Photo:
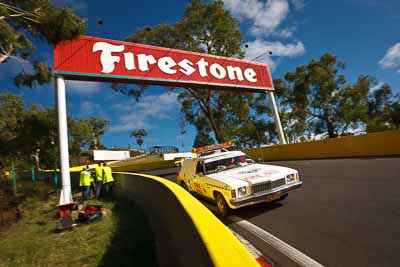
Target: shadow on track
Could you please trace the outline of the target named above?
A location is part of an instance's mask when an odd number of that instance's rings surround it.
[[[261,203],[244,207],[236,210],[231,210],[230,214],[228,215],[235,215],[243,219],[247,220],[262,214],[265,214],[277,208],[281,208],[284,204],[283,204],[279,201],[275,201],[277,202],[267,203]],[[217,217],[223,221],[225,221],[224,218],[221,218],[218,213],[217,209],[216,204],[211,201],[212,200],[205,199],[199,196],[192,194],[197,200],[198,200],[206,207]]]
[[[274,202],[270,203],[262,203],[245,207],[239,209],[233,212],[233,215],[236,215],[241,218],[247,220],[258,216],[262,214],[266,214],[271,211],[275,209],[280,208],[284,206],[284,204],[280,202]]]

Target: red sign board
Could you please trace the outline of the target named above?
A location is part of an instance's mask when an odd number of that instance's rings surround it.
[[[238,89],[247,91],[264,90],[273,90],[273,84],[268,65],[249,61],[210,55],[160,47],[118,41],[85,36],[81,36],[78,40],[68,41],[57,45],[54,51],[54,68],[56,73],[63,76],[67,79],[95,81],[125,82],[142,84],[161,85],[175,87],[210,88],[224,90],[231,90]]]

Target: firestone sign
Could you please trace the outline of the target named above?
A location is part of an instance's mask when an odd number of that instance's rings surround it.
[[[172,49],[125,42],[83,36],[76,40],[65,42],[56,46],[54,53],[54,64],[56,73],[64,76],[68,79],[99,81],[124,82],[178,87],[209,88],[225,90],[231,90],[238,89],[248,91],[273,90],[273,84],[268,65],[249,61]]]

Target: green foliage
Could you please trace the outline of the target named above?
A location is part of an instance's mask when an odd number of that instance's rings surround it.
[[[204,2],[200,0],[192,0],[187,7],[184,17],[174,24],[163,24],[152,27],[146,27],[137,31],[126,39],[128,41],[173,48],[229,57],[235,56],[239,57],[244,56],[241,47],[242,35],[236,22],[229,12],[224,9],[222,1]],[[226,92],[215,91],[207,89],[200,89],[184,88],[187,89],[178,96],[186,121],[195,126],[199,135],[195,144],[211,142],[210,131],[220,143],[226,140],[231,140],[235,138],[237,129],[244,127],[247,121],[251,120],[249,103],[254,99],[252,94],[245,93],[241,94]]]
[[[145,88],[147,88],[148,87],[143,85],[139,86],[136,86],[132,87],[132,85],[119,83],[114,83],[111,85],[111,89],[115,92],[119,93],[133,97],[136,101],[139,101]]]
[[[49,82],[51,78],[51,70],[46,63],[36,61],[32,63],[33,65],[34,73],[27,73],[23,72],[18,74],[15,78],[14,81],[16,86],[26,86],[32,88],[38,86],[36,85],[41,85],[45,84]]]
[[[275,124],[272,122],[267,122],[262,119],[253,118],[251,121],[249,121],[237,130],[236,135],[236,139],[238,146],[242,148],[251,147],[256,147],[267,143],[275,137]]]
[[[313,60],[308,64],[297,67],[295,71],[286,73],[284,79],[274,79],[277,98],[280,105],[280,113],[283,125],[289,141],[307,140],[318,134],[324,135],[330,138],[351,134],[351,130],[358,129],[370,132],[395,129],[399,129],[396,107],[398,107],[399,97],[394,96],[389,85],[385,85],[373,91],[370,90],[377,85],[376,79],[367,75],[360,75],[355,83],[351,84],[346,82],[345,76],[340,73],[345,67],[344,63],[337,60],[336,56],[329,54],[325,54],[318,60]],[[260,106],[256,101],[255,108],[258,112],[272,113],[269,109]]]
[[[76,38],[86,32],[86,20],[76,16],[72,10],[67,8],[56,8],[52,6],[49,0],[6,0],[0,2],[0,64],[5,62],[11,58],[15,58],[21,61],[29,60],[35,48],[34,43],[37,40],[45,41],[53,45],[63,41]],[[51,72],[48,65],[44,62],[33,61],[33,73],[28,73],[22,72],[15,77],[15,84],[18,86],[27,86],[31,88],[51,81]]]
[[[22,98],[9,94],[0,94],[0,161],[4,167],[9,165],[10,161],[18,158],[18,168],[27,168],[31,161],[31,155],[39,152],[39,157],[41,165],[45,168],[52,168],[57,164],[58,152],[58,145],[57,147],[58,135],[56,113],[54,109],[50,108],[44,108],[32,104],[27,109]],[[70,143],[70,149],[72,158],[79,158],[83,149],[87,148],[92,143],[99,143],[100,138],[105,132],[108,121],[104,119],[94,117],[82,120],[77,120],[70,117],[68,118]]]
[[[25,113],[24,101],[20,98],[16,96],[8,94],[0,94],[0,143],[1,141],[0,149],[4,149],[6,143],[12,140],[18,135],[18,131],[22,123]]]
[[[92,149],[97,149],[104,146],[101,145],[100,141],[100,137],[105,134],[107,124],[109,123],[109,120],[101,118],[93,117],[91,117],[85,120],[89,127],[93,137],[92,142],[90,145],[91,150]]]
[[[81,156],[82,148],[88,146],[92,141],[93,137],[91,129],[87,121],[88,120],[74,120],[70,118],[69,121],[69,134],[71,138],[69,143],[70,155],[75,157],[79,160]]]
[[[344,63],[338,61],[334,55],[330,54],[325,54],[318,60],[312,60],[309,64],[297,67],[295,72],[288,72],[285,76],[285,80],[280,79],[276,81],[277,88],[279,88],[280,101],[283,115],[283,120],[290,138],[297,139],[301,136],[304,136],[307,131],[310,135],[327,133],[330,138],[343,135],[350,129],[360,127],[365,118],[367,107],[368,94],[371,82],[370,76],[360,76],[356,84],[352,85],[346,84],[346,78],[339,72],[345,68]]]
[[[200,147],[215,144],[215,142],[213,138],[207,133],[201,132],[197,132],[194,142],[193,147]]]
[[[368,106],[368,119],[366,122],[366,132],[376,132],[380,131],[400,129],[400,96],[394,96],[391,88],[388,84],[384,84],[379,88],[378,88],[371,93],[369,97]]]
[[[148,134],[146,130],[144,129],[139,129],[132,131],[130,135],[130,137],[135,137],[136,139],[136,141],[140,148],[141,148],[141,147],[144,142],[143,137],[147,136]]]

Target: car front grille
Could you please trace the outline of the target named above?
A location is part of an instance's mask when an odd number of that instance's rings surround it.
[[[274,188],[279,187],[286,184],[285,179],[286,178],[284,178],[274,181],[271,182],[271,181],[263,183],[257,184],[252,185],[252,194],[262,192],[273,189]]]

